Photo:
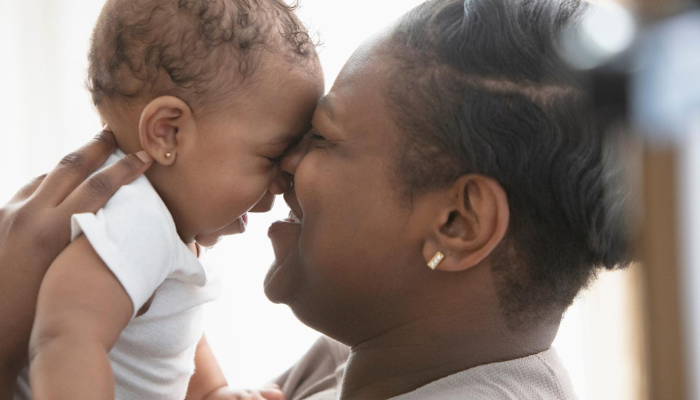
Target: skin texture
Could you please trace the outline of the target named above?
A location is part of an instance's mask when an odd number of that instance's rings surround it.
[[[39,177],[22,189],[6,204],[0,209],[0,293],[0,335],[3,339],[0,343],[0,399],[11,399],[15,380],[18,372],[27,363],[27,351],[40,283],[49,265],[68,244],[70,237],[70,218],[73,213],[94,212],[101,208],[121,185],[128,183],[140,175],[150,166],[151,162],[145,154],[140,154],[147,162],[131,155],[94,175],[90,176],[115,149],[116,143],[112,134],[104,130],[88,144],[65,157],[54,170],[46,176]]]
[[[211,110],[193,111],[183,100],[170,96],[159,97],[142,104],[127,106],[100,106],[99,110],[104,119],[113,129],[121,148],[128,152],[144,149],[157,161],[147,175],[172,214],[182,240],[186,243],[196,241],[204,246],[213,246],[221,236],[241,232],[241,217],[265,196],[281,194],[290,182],[278,173],[279,159],[286,149],[307,131],[317,101],[325,89],[319,65],[292,67],[281,56],[265,53],[260,60],[261,67],[249,84],[232,95],[232,99],[226,106]]]
[[[112,128],[122,148],[129,148],[138,138],[144,150],[154,158],[155,164],[147,175],[173,215],[178,232],[185,243],[197,242],[205,246],[213,246],[222,235],[240,233],[245,229],[244,214],[269,195],[281,194],[288,184],[278,169],[278,158],[308,128],[310,117],[323,90],[322,76],[293,68],[270,55],[252,90],[244,95],[245,101],[233,100],[231,106],[216,114],[198,118],[185,102],[173,96],[159,97],[149,102],[142,111],[136,132],[129,131],[125,126],[135,126],[125,113],[118,119],[106,109],[101,109],[104,119]],[[83,237],[71,243],[52,265],[42,284],[30,347],[30,373],[33,395],[38,399],[106,399],[114,397],[114,382],[108,354],[133,314],[133,305],[119,282]],[[234,392],[215,395],[214,390],[227,385],[208,347],[200,345],[198,349],[206,352],[195,357],[207,367],[189,384],[192,391],[208,398],[236,398]],[[72,365],[68,368],[56,368],[63,364]]]
[[[451,187],[407,200],[398,194],[394,169],[397,147],[403,134],[392,119],[383,94],[388,82],[388,58],[381,53],[386,34],[380,34],[359,48],[343,69],[331,91],[321,102],[313,118],[313,127],[304,140],[282,161],[283,171],[294,176],[294,187],[285,193],[285,199],[302,223],[280,222],[269,228],[276,259],[265,281],[265,292],[272,301],[288,304],[300,321],[352,347],[342,389],[342,399],[383,399],[405,393],[432,381],[478,365],[527,356],[549,348],[559,324],[537,325],[526,331],[510,332],[500,308],[491,265],[495,249],[503,243],[509,221],[509,209],[504,190],[492,179],[477,175],[463,175]],[[447,256],[434,272],[425,265],[439,249]]]

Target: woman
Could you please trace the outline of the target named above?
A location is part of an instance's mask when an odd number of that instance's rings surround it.
[[[280,379],[290,398],[341,399],[496,398],[574,399],[568,376],[551,346],[562,314],[599,268],[625,265],[624,243],[619,224],[620,200],[609,189],[602,134],[595,131],[592,112],[573,72],[559,59],[555,39],[585,11],[585,6],[574,1],[439,0],[426,3],[360,47],[348,62],[329,94],[320,101],[310,133],[282,160],[283,173],[293,175],[294,185],[284,197],[301,223],[279,222],[269,228],[276,259],[265,281],[265,292],[272,301],[288,304],[301,321],[351,348],[347,365],[343,348],[322,341],[301,363]],[[26,272],[21,279],[40,281],[42,272],[68,241],[68,220],[71,213],[97,210],[114,189],[148,167],[133,157],[101,174],[98,186],[91,180],[77,186],[110,150],[110,146],[94,144],[78,153],[78,160],[51,173],[37,189],[37,183],[26,188],[0,213],[0,270]],[[13,309],[3,302],[1,310],[6,314]],[[28,261],[29,250],[38,257]],[[14,301],[29,299],[16,294]]]

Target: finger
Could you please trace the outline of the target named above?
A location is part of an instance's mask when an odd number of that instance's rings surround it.
[[[260,389],[260,393],[263,398],[267,400],[285,400],[285,396],[283,392],[279,389],[270,387],[271,388]]]
[[[116,163],[111,165],[96,173],[86,180],[76,189],[72,192],[60,206],[66,212],[70,214],[95,212],[104,206],[114,193],[122,186],[129,183],[144,173],[152,164],[153,160],[144,151],[138,153],[129,155]]]
[[[226,397],[225,398],[229,400],[256,400],[253,396],[250,391],[244,391],[240,392],[233,392]]]
[[[266,399],[260,392],[256,390],[251,390],[250,393],[251,399],[256,400],[266,400]]]
[[[45,200],[53,205],[58,205],[77,187],[100,166],[102,165],[109,156],[116,149],[116,141],[112,133],[104,129],[88,143],[79,149],[65,156],[53,170],[48,175],[36,191],[36,197],[40,198]]]
[[[26,199],[32,195],[43,181],[46,178],[47,174],[42,175],[34,178],[29,183],[24,186],[12,197],[11,202],[21,201]]]

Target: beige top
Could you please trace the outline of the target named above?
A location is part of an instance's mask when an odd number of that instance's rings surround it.
[[[551,400],[575,400],[576,396],[566,370],[554,349],[549,350],[523,358],[479,366],[451,375],[428,384],[408,393],[392,398],[392,400],[444,399],[515,400],[528,399]],[[290,400],[334,400],[338,398],[346,360],[349,354],[348,348],[328,338],[321,338],[297,364],[276,380]]]

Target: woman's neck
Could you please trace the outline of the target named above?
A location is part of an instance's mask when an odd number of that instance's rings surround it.
[[[340,398],[344,400],[361,399],[386,399],[407,393],[436,380],[481,365],[520,358],[546,350],[550,347],[558,328],[558,324],[543,326],[524,332],[512,332],[504,326],[488,325],[494,318],[485,315],[488,310],[482,310],[478,313],[462,313],[421,319],[399,327],[353,347],[344,375]],[[500,310],[489,310],[496,313]]]

